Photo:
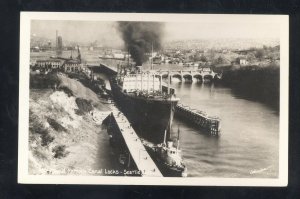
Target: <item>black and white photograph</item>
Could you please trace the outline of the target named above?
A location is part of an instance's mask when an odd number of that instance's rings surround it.
[[[18,183],[160,185],[181,185],[270,186],[286,186],[288,169],[288,86],[289,76],[288,15],[254,15],[178,14],[96,13],[22,12],[20,28],[20,77]]]

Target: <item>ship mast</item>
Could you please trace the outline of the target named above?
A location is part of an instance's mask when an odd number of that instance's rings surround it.
[[[130,55],[129,57],[130,53],[129,48],[128,49],[128,57],[127,61],[128,59],[127,68],[129,68],[129,62],[131,61],[129,59]]]
[[[151,70],[153,70],[153,41],[151,44],[151,60],[150,58],[151,62]]]
[[[167,130],[165,130],[164,135],[164,139],[163,144],[166,144],[166,138]]]
[[[166,131],[168,134],[168,139],[170,139],[171,135],[171,131],[173,116],[172,118],[173,114],[173,110],[172,106],[171,95],[169,95],[170,99],[170,115],[167,127],[166,126]]]
[[[141,91],[143,91],[143,72],[141,70]]]
[[[155,69],[153,67],[153,43],[152,41],[151,45],[152,43],[151,48],[152,46],[151,51],[151,70]],[[153,74],[153,92],[154,94],[155,86],[155,74]]]
[[[147,77],[147,93],[149,93],[149,89],[150,77],[150,72],[148,70]]]
[[[173,111],[171,98],[171,94],[170,96],[170,102],[171,100],[170,105],[170,116],[169,123],[169,127],[168,132],[169,130],[168,135],[169,133],[168,137],[170,140],[171,135],[171,131],[172,121],[173,117],[172,119]]]
[[[178,151],[179,147],[180,134],[180,130],[178,125],[178,130],[177,143],[176,151]]]
[[[170,71],[168,71],[168,89],[167,93],[170,94],[170,77],[171,79],[170,75]]]
[[[153,73],[153,94],[155,90],[155,73]]]

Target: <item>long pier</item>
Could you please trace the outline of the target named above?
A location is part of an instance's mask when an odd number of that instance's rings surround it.
[[[141,176],[150,177],[163,177],[163,176],[150,156],[144,147],[139,137],[131,126],[130,123],[122,112],[120,112],[117,108],[113,107],[113,110],[111,116],[113,117],[118,128],[120,133],[124,139],[126,145],[135,164],[137,168],[137,169],[141,171]]]
[[[213,117],[209,116],[204,112],[198,110],[192,109],[190,107],[182,105],[183,104],[178,104],[176,107],[175,112],[175,116],[183,119],[191,123],[201,129],[205,130],[206,133],[213,136],[219,136],[220,130],[221,130],[220,125],[220,119],[216,117]]]

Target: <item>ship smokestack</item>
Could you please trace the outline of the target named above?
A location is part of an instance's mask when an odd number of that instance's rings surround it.
[[[144,53],[150,53],[152,49],[152,43],[153,45],[153,50],[160,50],[161,46],[163,31],[164,24],[157,22],[118,22],[118,29],[120,32],[125,45],[126,49],[129,49],[131,56],[138,66],[142,65],[148,58]]]

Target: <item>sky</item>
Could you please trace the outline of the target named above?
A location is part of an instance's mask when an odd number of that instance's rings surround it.
[[[223,23],[183,22],[165,22],[164,30],[163,41],[195,39],[242,38],[252,39],[259,38],[279,38],[280,28],[279,23],[241,22],[230,23],[230,22]],[[58,35],[62,36],[64,40],[88,43],[94,42],[96,40],[106,45],[122,45],[123,43],[120,34],[117,29],[117,22],[89,21],[57,21],[35,20],[31,22],[31,34],[37,36],[44,37],[55,40],[55,33],[58,29]]]
[[[122,44],[123,43],[121,39],[120,35],[116,27],[117,23],[107,22],[83,21],[38,21],[36,20],[31,22],[31,35],[35,35],[41,37],[43,37],[55,40],[56,34],[56,29],[58,32],[58,36],[62,36],[63,40],[83,42],[91,43],[97,40],[102,43]]]
[[[246,23],[247,22],[241,23],[197,23],[193,22],[189,23],[179,23],[173,22],[167,24],[165,30],[165,35],[168,35],[169,39],[205,39],[228,38],[249,38],[253,39],[258,38],[279,38],[280,28],[278,24],[262,23],[256,23],[252,22]]]

